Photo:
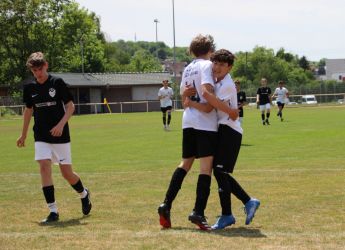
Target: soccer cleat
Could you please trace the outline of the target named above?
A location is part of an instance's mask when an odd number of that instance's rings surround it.
[[[41,221],[41,224],[44,224],[58,221],[59,219],[59,214],[54,212],[50,212],[50,214],[45,219]]]
[[[262,125],[265,125],[265,121],[261,122],[264,124]]]
[[[266,121],[265,121],[267,125],[270,125],[269,120],[267,118]]]
[[[281,117],[281,121],[282,123],[284,119]]]
[[[160,217],[160,225],[164,228],[171,228],[170,211],[170,209],[166,203],[162,203],[158,208],[158,213]]]
[[[234,216],[232,215],[220,215],[217,221],[211,228],[215,230],[219,229],[223,229],[228,226],[234,225],[236,221]]]
[[[197,215],[194,210],[189,216],[188,218],[189,220],[190,221],[198,226],[201,230],[205,230],[206,231],[211,230],[211,227],[209,226],[205,216]]]
[[[248,225],[249,225],[254,217],[256,212],[260,205],[260,201],[256,199],[252,198],[245,204],[244,208],[245,214],[246,212],[246,217],[245,224]]]
[[[81,199],[82,205],[82,211],[84,215],[88,215],[90,213],[92,206],[92,204],[90,200],[90,192],[89,190],[85,188],[86,192],[87,192],[87,196]]]
[[[170,126],[168,124],[166,127],[167,132],[168,131],[170,131]]]

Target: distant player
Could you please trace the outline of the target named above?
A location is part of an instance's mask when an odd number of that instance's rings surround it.
[[[172,88],[167,85],[169,85],[169,81],[167,80],[163,80],[163,87],[160,88],[158,92],[158,98],[160,101],[160,105],[163,116],[163,121],[164,129],[166,130],[170,130],[171,115],[172,107],[172,103],[173,93],[174,95]],[[166,115],[168,112],[168,119],[166,119]]]
[[[239,120],[242,128],[242,126],[244,113],[243,110],[243,106],[245,106],[247,104],[246,95],[244,91],[241,91],[240,81],[236,79],[235,84],[237,92],[238,107],[239,111]]]
[[[34,127],[33,125],[35,144],[35,159],[38,163],[40,168],[41,180],[43,193],[49,209],[50,213],[47,218],[42,221],[42,223],[48,223],[60,220],[55,198],[51,163],[58,164],[62,175],[79,194],[81,199],[82,207],[82,211],[84,215],[89,214],[92,206],[88,189],[84,188],[79,176],[73,171],[72,167],[70,137],[68,123],[69,118],[73,115],[75,109],[73,102],[73,98],[63,80],[50,75],[47,71],[48,67],[48,63],[41,52],[36,52],[31,54],[27,61],[26,65],[30,69],[34,76],[35,80],[24,86],[23,99],[26,106],[23,115],[23,124],[22,133],[17,142],[17,147],[24,147],[31,118],[34,113]]]
[[[275,90],[272,96],[272,100],[274,97],[278,98],[275,100],[277,101],[278,111],[277,116],[279,116],[281,121],[283,121],[283,116],[282,111],[284,108],[285,103],[288,101],[289,94],[288,90],[284,87],[285,83],[284,81],[279,81],[278,86]]]
[[[262,78],[261,81],[261,87],[258,88],[257,93],[257,97],[256,101],[259,106],[261,113],[261,117],[263,125],[268,124],[266,125],[270,125],[269,121],[270,113],[271,94],[271,90],[270,87],[267,87],[267,80],[266,78]],[[266,120],[265,117],[265,112],[266,114]]]

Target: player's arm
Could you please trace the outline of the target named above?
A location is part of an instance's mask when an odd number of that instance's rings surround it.
[[[64,115],[57,125],[50,130],[52,136],[54,136],[58,137],[62,135],[63,129],[65,125],[73,114],[75,110],[75,107],[73,101],[69,101],[66,105],[65,103],[65,113]]]
[[[185,104],[189,104],[188,103],[189,96],[194,96],[196,94],[196,90],[195,88],[190,86],[191,85],[187,85],[183,87],[183,89],[181,88],[182,95],[181,93],[182,104],[184,109],[188,107],[189,106],[185,106]]]
[[[184,107],[192,107],[200,111],[207,113],[211,112],[214,109],[213,106],[208,103],[199,103],[195,101],[193,101],[188,97],[186,97],[184,103]]]
[[[238,118],[238,109],[231,109],[228,105],[228,104],[223,102],[217,98],[214,94],[213,87],[211,84],[203,84],[202,87],[202,96],[206,99],[208,103],[218,110],[220,110],[228,114],[230,118],[230,119],[235,120]]]
[[[17,147],[23,147],[25,146],[25,142],[27,135],[29,126],[33,112],[33,108],[31,108],[25,107],[23,115],[23,124],[21,136],[17,139]]]

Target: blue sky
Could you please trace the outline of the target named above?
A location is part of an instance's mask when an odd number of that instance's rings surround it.
[[[204,0],[174,0],[175,14],[175,36],[176,46],[188,46],[192,38],[197,34],[210,34],[214,36],[218,48],[226,48],[233,52],[244,51],[250,51],[256,46],[263,46],[274,49],[275,53],[281,46],[288,52],[301,56],[305,55],[308,60],[317,61],[323,58],[333,59],[338,58],[345,58],[345,0],[339,0],[214,0],[210,1]],[[173,29],[172,0],[76,0],[81,6],[97,14],[101,20],[101,28],[108,40],[115,41],[119,40],[156,41],[156,26],[154,19],[160,20],[157,26],[158,39],[171,47],[173,46]]]

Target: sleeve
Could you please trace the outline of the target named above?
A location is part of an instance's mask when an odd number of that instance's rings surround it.
[[[277,90],[279,89],[276,88],[273,94],[274,95],[278,94],[277,93]]]
[[[66,84],[63,79],[59,79],[59,81],[58,83],[60,96],[62,100],[64,103],[65,104],[71,101],[73,101],[73,97],[68,88]]]
[[[161,89],[159,89],[158,93],[158,97],[162,96],[161,95]]]
[[[210,85],[214,86],[214,81],[212,71],[212,63],[211,61],[207,61],[201,68],[201,84],[212,84]]]
[[[268,88],[268,94],[271,94],[271,88]]]
[[[260,89],[261,90],[262,89],[258,88],[257,93],[259,96],[261,93]]]
[[[231,88],[231,97],[230,95],[231,108],[238,109],[238,104],[237,91],[235,86],[234,84]]]
[[[32,108],[33,106],[33,104],[31,96],[31,89],[30,85],[24,85],[23,94],[23,102],[27,108]]]

